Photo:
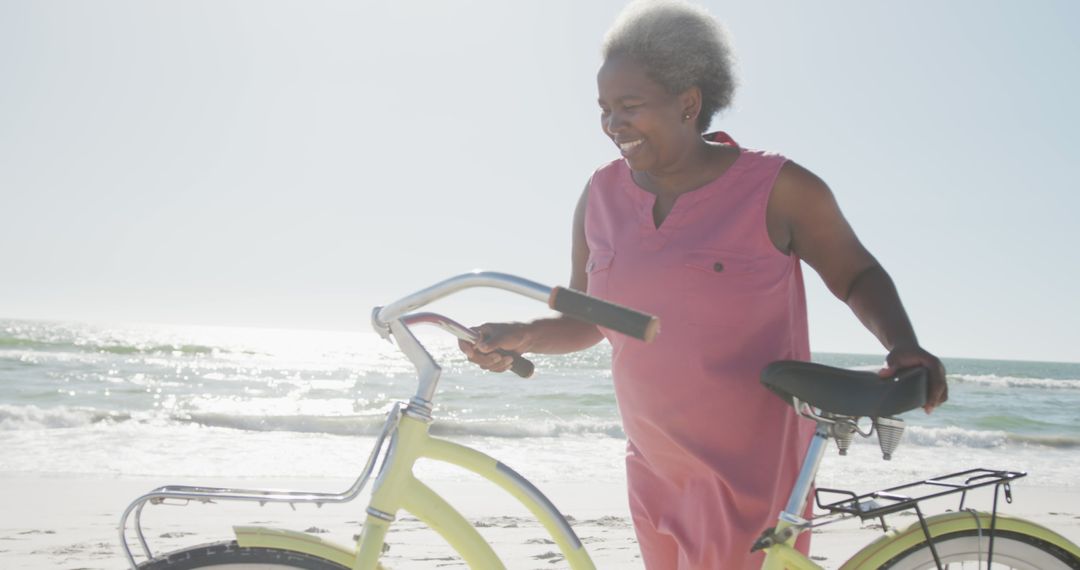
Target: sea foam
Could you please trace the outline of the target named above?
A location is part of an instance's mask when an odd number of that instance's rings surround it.
[[[40,408],[36,406],[20,406],[0,404],[0,431],[72,428],[86,426],[102,422],[112,422],[125,421],[131,419],[130,414],[68,407],[64,406],[53,408]]]
[[[952,381],[964,384],[986,386],[998,388],[1023,388],[1057,390],[1080,390],[1080,379],[1029,378],[1006,376],[1001,376],[990,374],[977,375],[963,374],[951,374],[947,377]]]

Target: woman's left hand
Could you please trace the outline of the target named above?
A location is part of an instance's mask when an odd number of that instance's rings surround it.
[[[924,410],[929,413],[948,400],[948,389],[945,368],[937,357],[917,346],[894,348],[886,358],[886,366],[878,372],[881,377],[892,377],[900,370],[917,366],[924,366],[928,371],[928,392]]]

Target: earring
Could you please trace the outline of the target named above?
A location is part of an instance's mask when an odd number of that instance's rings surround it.
[[[686,121],[690,120],[691,116],[690,114],[684,114],[683,119],[685,121]]]

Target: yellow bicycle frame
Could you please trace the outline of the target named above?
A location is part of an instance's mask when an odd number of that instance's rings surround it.
[[[364,529],[359,540],[356,562],[353,566],[356,570],[373,570],[391,521],[382,515],[394,515],[401,509],[408,511],[442,536],[464,559],[471,568],[499,569],[505,567],[488,543],[465,518],[441,497],[413,475],[412,468],[419,458],[428,458],[456,465],[479,475],[503,488],[527,508],[541,523],[554,540],[573,569],[595,569],[594,565],[578,538],[565,519],[543,494],[514,471],[487,455],[462,445],[430,436],[427,422],[404,414],[401,419],[386,466],[375,485]]]
[[[414,476],[412,469],[417,459],[428,458],[453,464],[484,477],[507,491],[528,509],[546,529],[574,570],[594,570],[595,566],[567,521],[543,494],[517,473],[486,454],[447,440],[429,436],[429,422],[406,415],[401,416],[386,463],[374,486],[366,520],[354,554],[347,549],[309,535],[254,527],[237,527],[235,531],[240,545],[278,548],[302,552],[329,559],[357,570],[376,570],[387,532],[396,514],[403,508],[441,535],[471,568],[500,569],[506,568],[491,547],[470,522],[434,491]]]

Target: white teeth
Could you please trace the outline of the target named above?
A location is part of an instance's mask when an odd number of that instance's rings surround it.
[[[637,139],[639,140],[623,143],[621,143],[618,145],[621,151],[626,152],[634,148],[643,142],[643,139]]]

